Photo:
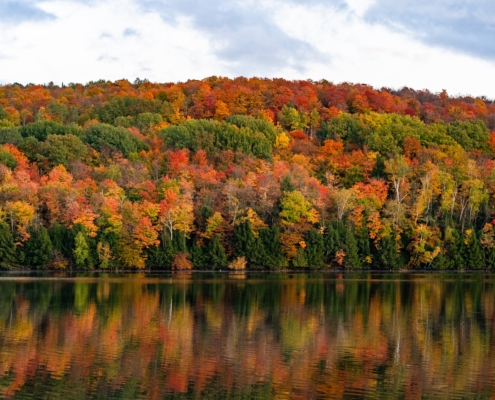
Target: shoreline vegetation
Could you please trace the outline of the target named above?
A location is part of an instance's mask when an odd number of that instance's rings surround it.
[[[427,275],[440,274],[444,276],[452,275],[481,276],[485,275],[491,277],[495,271],[489,270],[473,270],[467,269],[451,270],[413,269],[377,270],[358,270],[330,268],[315,269],[309,268],[302,268],[298,269],[290,268],[276,270],[260,269],[254,269],[234,270],[230,269],[218,270],[193,269],[187,270],[155,269],[90,269],[64,269],[12,269],[0,270],[0,280],[33,279],[51,280],[107,278],[130,277],[134,276],[145,279],[151,279],[165,277],[169,280],[173,277],[198,277],[203,276],[223,279],[232,277],[241,278],[264,276],[284,276],[288,278],[305,276],[309,279],[324,277],[349,278],[354,275],[363,276],[380,276]]]
[[[138,79],[63,85],[0,85],[0,270],[116,271],[280,271],[285,272],[324,271],[495,271],[495,103],[487,98],[453,97],[444,92],[380,89],[358,84],[273,79],[209,77],[203,80],[160,84]]]

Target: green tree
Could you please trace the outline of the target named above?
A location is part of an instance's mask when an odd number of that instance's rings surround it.
[[[283,105],[282,109],[277,118],[284,128],[291,130],[302,129],[307,126],[303,126],[300,113],[294,108],[286,105]]]
[[[16,159],[15,158],[10,152],[3,150],[0,147],[0,164],[4,164],[6,166],[11,169],[15,168],[18,164]]]
[[[114,126],[106,124],[95,124],[89,126],[85,131],[85,141],[98,151],[106,148],[115,151],[120,151],[126,158],[132,153],[138,153],[143,150],[147,150],[150,148],[146,144],[124,128]]]
[[[345,264],[346,268],[352,269],[354,270],[362,268],[362,264],[359,255],[359,251],[356,239],[352,230],[350,227],[347,228],[345,239],[345,254],[346,252],[345,260]]]
[[[262,264],[259,266],[272,270],[280,269],[286,267],[288,263],[285,257],[281,246],[280,239],[280,230],[276,225],[271,228],[264,228],[260,230],[259,235],[259,240],[263,246],[265,257]]]
[[[90,268],[90,249],[84,233],[81,230],[75,237],[73,254],[76,267],[82,269],[86,269]]]
[[[331,263],[335,257],[336,253],[343,248],[343,243],[346,233],[346,231],[343,222],[334,222],[327,225],[326,234],[324,237],[325,255],[328,263]]]
[[[387,269],[391,270],[398,269],[400,266],[399,259],[396,246],[395,237],[395,230],[391,234],[384,237],[380,240],[380,247],[378,251],[376,259],[377,261],[377,269]]]
[[[234,256],[239,257],[243,256],[249,259],[255,247],[256,239],[252,230],[250,221],[246,220],[239,224],[234,227],[234,231],[232,241],[232,245],[234,249]]]
[[[198,269],[205,269],[208,267],[208,263],[207,256],[205,253],[205,249],[198,244],[195,240],[191,248],[191,259],[193,264],[193,268]]]
[[[46,268],[49,261],[51,260],[53,248],[48,232],[42,225],[36,229],[33,225],[28,230],[30,237],[24,246],[24,262],[26,266],[32,269],[42,269]]]
[[[143,132],[147,129],[162,122],[163,120],[162,116],[161,115],[157,113],[145,112],[146,113],[141,113],[137,115],[136,120],[136,126],[139,130]]]
[[[313,229],[306,233],[305,241],[306,243],[305,254],[308,265],[311,268],[316,269],[323,268],[324,264],[325,249],[323,237],[317,230]]]
[[[65,226],[55,222],[48,231],[53,246],[53,250],[57,250],[68,259],[71,259],[73,255],[74,241],[74,235],[73,231],[69,229]]]
[[[306,252],[304,248],[299,248],[297,252],[295,257],[293,258],[292,263],[293,267],[298,268],[304,268],[308,267],[308,261],[306,257]]]
[[[23,139],[21,134],[20,133],[18,128],[12,127],[10,128],[0,128],[0,145],[3,144],[12,144],[17,146],[21,143]]]
[[[221,269],[225,269],[228,264],[227,255],[226,257],[225,251],[221,243],[218,235],[215,236],[210,242],[208,246],[208,253],[207,255],[210,269],[214,270]]]
[[[472,270],[479,270],[484,268],[483,250],[480,242],[479,238],[474,229],[473,228],[466,238],[469,243],[466,250],[467,255],[466,259],[468,260],[467,267]]]
[[[452,269],[459,270],[466,269],[465,250],[465,245],[462,237],[457,230],[458,229],[448,227],[446,230],[447,231],[445,240],[448,244],[447,253],[450,260],[450,268]]]
[[[0,269],[9,269],[15,260],[16,250],[13,237],[7,224],[3,222],[0,222]]]
[[[81,136],[83,130],[78,126],[74,124],[68,125],[63,125],[59,123],[53,121],[43,120],[28,124],[20,128],[21,135],[25,138],[29,137],[33,137],[40,141],[45,141],[49,135],[62,135],[71,134],[77,136]]]
[[[87,154],[87,147],[83,143],[79,137],[71,134],[65,135],[49,135],[44,143],[43,142],[42,149],[43,153],[49,161],[51,166],[63,165],[68,168],[70,162],[79,160]]]
[[[286,174],[283,178],[280,184],[280,189],[282,193],[289,192],[296,190],[296,186],[293,183],[291,179],[289,174]]]

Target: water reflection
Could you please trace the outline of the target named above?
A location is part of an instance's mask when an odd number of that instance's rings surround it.
[[[495,358],[495,275],[318,275],[263,275],[249,274],[227,275],[183,274],[158,276],[148,275],[36,279],[26,276],[19,278],[4,276],[0,278],[0,396],[8,398],[216,398],[372,398],[471,397],[488,398],[494,394]]]

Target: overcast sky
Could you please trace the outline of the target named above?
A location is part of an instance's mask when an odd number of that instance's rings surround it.
[[[0,0],[0,83],[86,82],[99,79],[144,78],[158,82],[171,82],[205,78],[212,75],[233,77],[238,76],[282,77],[289,79],[325,79],[335,82],[365,83],[378,87],[429,89],[434,92],[445,89],[451,94],[485,95],[495,99],[495,7],[492,0],[262,0],[61,0]]]

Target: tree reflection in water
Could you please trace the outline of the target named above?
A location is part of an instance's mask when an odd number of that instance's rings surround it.
[[[145,275],[42,279],[4,277],[0,282],[0,397],[89,398],[329,398],[366,397],[370,398],[425,397],[489,397],[495,394],[495,323],[495,276],[479,274],[410,275],[406,274],[282,274],[278,275],[244,274],[231,275],[181,274],[175,275]]]

